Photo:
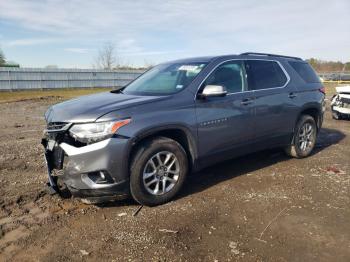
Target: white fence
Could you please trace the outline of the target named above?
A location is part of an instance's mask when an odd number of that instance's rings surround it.
[[[12,68],[0,67],[0,91],[7,90],[45,89],[70,88],[84,88],[107,87],[115,88],[116,87],[120,87],[125,85],[140,75],[144,71],[140,70],[102,70],[70,69],[44,69],[22,68]]]

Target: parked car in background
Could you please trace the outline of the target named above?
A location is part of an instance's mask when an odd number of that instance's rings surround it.
[[[345,74],[341,74],[340,79],[342,81],[350,81],[350,74],[347,74],[343,73]]]
[[[324,109],[324,88],[319,78],[307,62],[295,57],[256,53],[245,53],[238,55],[232,55],[183,59],[158,65],[148,71],[122,89],[83,97],[67,101],[50,107],[45,115],[47,126],[43,140],[48,167],[48,174],[51,187],[57,190],[63,184],[73,195],[93,200],[104,199],[113,199],[117,196],[130,194],[139,203],[151,206],[162,204],[174,198],[183,185],[188,174],[219,162],[260,150],[274,148],[284,148],[285,152],[292,157],[301,158],[309,156],[315,146],[317,134],[322,125]]]
[[[340,86],[336,87],[336,89],[337,94],[332,97],[331,103],[332,117],[337,120],[342,119],[349,118],[350,116],[350,86]]]

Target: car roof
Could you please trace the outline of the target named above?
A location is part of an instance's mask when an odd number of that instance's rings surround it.
[[[201,57],[195,57],[185,58],[169,61],[165,63],[202,63],[200,62],[206,63],[211,62],[214,58],[215,60],[216,56],[205,56]]]
[[[281,55],[265,53],[247,52],[246,53],[238,54],[225,55],[213,56],[193,57],[180,59],[167,62],[165,63],[199,63],[203,62],[204,63],[208,63],[218,59],[222,60],[227,59],[260,59],[264,58],[267,59],[272,58],[276,60],[296,60],[303,61],[301,58],[297,57]]]

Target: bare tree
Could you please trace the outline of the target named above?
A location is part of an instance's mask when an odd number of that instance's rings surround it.
[[[146,59],[144,59],[144,64],[142,68],[149,69],[153,67],[154,67],[155,64],[151,61]]]
[[[109,42],[108,42],[104,44],[104,46],[100,49],[99,49],[98,53],[95,59],[95,67],[103,69],[111,69],[116,66],[117,62],[117,59],[115,53],[115,46],[113,43]]]

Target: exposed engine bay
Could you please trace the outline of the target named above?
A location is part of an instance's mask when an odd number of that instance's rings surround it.
[[[331,104],[332,116],[333,118],[338,120],[343,119],[350,119],[350,86],[340,86],[335,88],[337,93],[332,97]]]

